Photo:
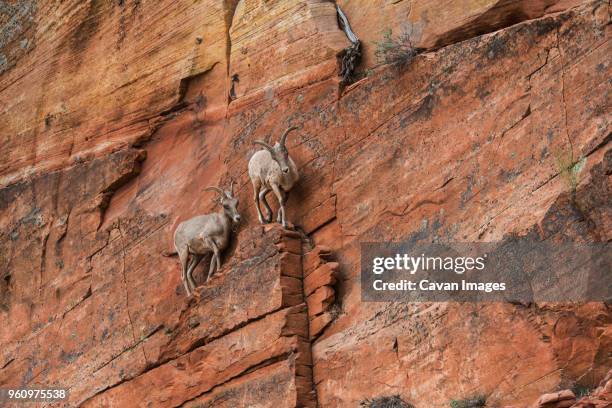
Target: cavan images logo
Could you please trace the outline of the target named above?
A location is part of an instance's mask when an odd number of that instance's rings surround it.
[[[611,266],[609,243],[588,244],[531,242],[524,240],[511,240],[500,243],[455,243],[451,244],[377,243],[361,243],[361,277],[363,301],[506,301],[524,303],[536,301],[593,301],[610,299],[612,293],[611,286],[605,275]]]

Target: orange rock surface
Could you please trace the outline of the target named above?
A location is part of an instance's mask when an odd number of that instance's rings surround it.
[[[360,301],[360,241],[499,241],[512,234],[538,240],[610,241],[612,234],[612,151],[610,147],[610,5],[606,0],[478,1],[426,1],[422,0],[338,1],[361,40],[363,57],[355,84],[341,85],[337,56],[350,44],[337,22],[334,3],[322,0],[78,1],[15,0],[0,6],[0,387],[67,387],[71,399],[51,406],[169,406],[354,407],[367,398],[396,395],[418,407],[447,407],[450,401],[485,394],[488,406],[528,407],[542,395],[576,387],[598,390],[591,399],[602,406],[609,400],[612,339],[612,315],[606,304],[414,303],[369,303]],[[243,221],[223,258],[223,268],[189,300],[183,292],[177,259],[161,255],[172,247],[172,233],[180,221],[215,209],[206,185],[228,185],[234,179]],[[298,233],[258,225],[246,166],[258,140],[274,141],[290,125],[300,125],[286,143],[302,174],[287,203],[287,217]],[[420,53],[405,68],[378,63],[375,46],[390,28],[394,37],[406,30]],[[575,181],[564,176],[565,158],[584,163]],[[202,284],[204,265],[194,275]]]

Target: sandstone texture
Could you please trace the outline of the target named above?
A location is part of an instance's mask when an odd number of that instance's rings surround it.
[[[335,3],[322,0],[79,1],[15,0],[0,4],[0,387],[67,387],[71,399],[47,406],[142,407],[356,407],[363,401],[397,395],[416,407],[448,407],[450,402],[484,395],[490,407],[609,406],[611,398],[612,315],[608,304],[413,303],[362,303],[360,285],[360,242],[502,241],[511,237],[541,241],[609,242],[612,237],[612,152],[610,145],[610,4],[605,0],[428,1],[422,0],[338,1],[361,40],[363,57],[354,84],[341,84],[337,57],[350,43],[337,24]],[[183,220],[215,209],[208,185],[228,186],[233,179],[243,220],[223,258],[223,269],[187,300],[182,286],[177,258],[161,256],[171,248],[174,228]],[[299,126],[286,143],[302,174],[287,203],[287,217],[296,231],[258,224],[246,162],[257,149],[253,140],[274,141],[290,124]],[[394,37],[406,31],[420,53],[406,66],[379,64],[376,45],[389,29]],[[204,261],[194,275],[203,284]],[[591,390],[586,398],[577,389]]]

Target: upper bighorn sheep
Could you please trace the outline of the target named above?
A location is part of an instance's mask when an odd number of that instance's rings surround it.
[[[239,222],[241,217],[237,210],[238,200],[233,194],[233,180],[229,191],[224,191],[217,187],[207,187],[204,191],[217,191],[220,196],[216,202],[222,205],[222,212],[197,216],[179,224],[174,235],[174,244],[181,263],[181,277],[187,293],[190,297],[196,286],[192,274],[194,269],[205,255],[211,254],[210,265],[206,281],[221,267],[220,252],[226,248],[228,244],[232,227]]]
[[[299,179],[297,168],[294,162],[289,156],[288,151],[285,145],[288,133],[298,128],[296,127],[290,127],[284,133],[279,140],[273,147],[265,142],[258,140],[253,142],[262,146],[266,149],[258,151],[251,157],[248,166],[249,176],[253,185],[254,191],[254,198],[260,223],[268,223],[272,221],[272,211],[266,200],[266,195],[272,190],[277,197],[279,204],[279,209],[276,221],[282,223],[283,227],[287,228],[287,223],[285,213],[285,203],[288,198],[289,192],[293,186]],[[260,200],[263,201],[267,214],[266,218],[264,218],[260,207]]]

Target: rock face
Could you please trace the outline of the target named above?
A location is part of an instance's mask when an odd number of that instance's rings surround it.
[[[417,407],[445,407],[452,401],[485,395],[489,406],[528,407],[542,395],[570,388],[594,389],[612,368],[612,316],[606,304],[413,304],[360,302],[359,243],[366,241],[498,241],[517,235],[539,240],[609,241],[612,237],[612,151],[610,147],[610,9],[607,1],[338,1],[363,44],[362,79],[349,86],[340,85],[337,56],[350,43],[337,24],[334,4],[326,1],[99,1],[21,1],[0,4],[0,352],[0,387],[69,387],[70,400],[57,406],[288,406],[355,407],[362,401],[396,395]],[[215,208],[203,187],[228,184],[234,179],[244,220],[224,258],[224,268],[190,300],[183,293],[177,259],[161,256],[171,247],[173,230],[180,221]],[[286,144],[302,175],[287,204],[287,217],[301,233],[258,225],[246,168],[256,139],[273,141],[290,125],[299,125]],[[386,29],[396,36],[405,28],[420,52],[408,66],[379,65],[374,52]],[[592,401],[610,401],[609,380],[592,394]],[[195,277],[203,282],[201,265]]]

